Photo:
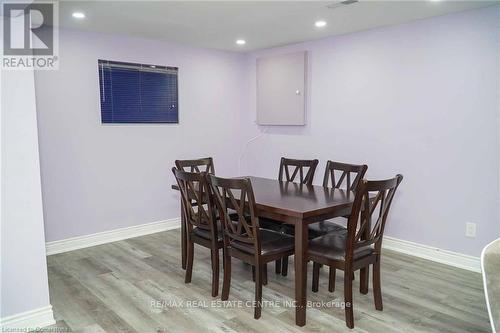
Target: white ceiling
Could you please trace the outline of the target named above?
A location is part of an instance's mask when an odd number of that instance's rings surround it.
[[[385,26],[456,12],[478,8],[500,3],[496,1],[427,1],[362,1],[349,5],[342,5],[337,1],[71,1],[60,1],[60,26],[69,28],[152,38],[196,46],[226,50],[245,52],[282,45]],[[71,14],[75,11],[85,12],[86,18],[82,20],[75,20]],[[327,21],[327,26],[321,29],[315,27],[314,22],[320,19]],[[239,38],[245,39],[247,43],[243,46],[237,46],[234,41]],[[333,9],[326,6],[337,4]]]

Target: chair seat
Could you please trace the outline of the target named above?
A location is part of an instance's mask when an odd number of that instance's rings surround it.
[[[198,236],[207,239],[211,239],[211,234],[210,230],[202,228],[196,227],[194,228],[193,229],[193,233]],[[218,240],[220,243],[223,239],[223,231],[221,221],[220,221],[217,216],[217,226],[218,236]],[[234,221],[230,221],[235,224],[238,222]]]
[[[334,222],[330,221],[321,221],[309,225],[310,240],[312,238],[320,237],[329,233],[347,233],[347,228]]]
[[[192,232],[196,235],[203,238],[210,240],[212,239],[211,231],[210,230],[198,227],[194,227]],[[217,234],[218,241],[222,241],[223,237],[221,224],[220,221],[217,221],[217,230],[218,236]]]
[[[347,233],[347,229],[343,226],[331,221],[320,221],[309,225],[309,239],[313,239],[333,232],[338,233]],[[259,220],[261,228],[276,231],[282,234],[293,236],[295,233],[294,226],[269,219],[260,218]]]
[[[295,233],[294,227],[295,226],[270,219],[264,218],[259,218],[260,226],[262,229],[266,229],[271,230],[293,237]]]
[[[308,250],[310,255],[319,257],[328,258],[326,259],[341,261],[345,260],[345,254],[347,238],[347,233],[340,234],[332,233],[310,240]],[[365,256],[372,254],[374,250],[372,246],[367,246],[365,247],[361,247],[354,250],[354,259],[358,259]]]
[[[264,229],[260,229],[261,245],[261,255],[272,255],[293,250],[294,246],[294,238],[290,236],[282,234],[278,232],[271,230]],[[237,241],[233,241],[231,246],[237,249],[250,254],[254,254],[254,245],[243,242]]]
[[[259,218],[259,225],[261,229],[264,229],[271,230],[283,233],[284,225],[283,223],[271,219],[265,218]]]
[[[237,221],[239,217],[238,213],[232,209],[229,209],[228,207],[228,215],[230,219],[230,220],[235,221]],[[218,216],[218,211],[217,214]]]

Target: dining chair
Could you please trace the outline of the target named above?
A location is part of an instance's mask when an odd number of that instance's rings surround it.
[[[323,182],[323,187],[328,188],[333,188],[342,189],[355,192],[360,182],[364,177],[367,171],[368,167],[367,165],[360,165],[337,162],[328,160],[326,165]],[[345,232],[347,231],[345,227],[331,221],[321,221],[309,225],[309,233],[313,239],[331,232]],[[347,214],[345,218],[350,217]]]
[[[350,191],[356,191],[361,179],[365,176],[368,166],[364,165],[350,164],[328,160],[325,169],[323,181],[323,187],[328,188],[333,188],[342,189]],[[310,239],[322,236],[329,233],[347,233],[347,228],[344,226],[331,221],[325,220],[327,221],[320,221],[309,225],[309,237]],[[328,288],[330,292],[333,292],[335,288],[335,279],[336,273],[335,268],[329,268],[329,283]],[[354,274],[352,274],[352,278],[354,281]],[[350,217],[347,214],[345,218]]]
[[[280,161],[278,180],[290,182],[295,182],[307,185],[312,185],[316,169],[319,162],[317,159],[309,160],[293,159],[282,157]],[[278,231],[285,234],[293,235],[293,227],[274,221],[270,219],[267,219],[261,222],[261,226],[268,229]],[[276,274],[281,274],[286,277],[288,269],[288,259],[287,257],[280,260],[277,260],[275,264],[275,270]]]
[[[205,172],[186,172],[173,168],[172,170],[177,181],[181,194],[186,225],[187,257],[187,265],[185,275],[185,283],[190,283],[192,278],[192,273],[194,253],[194,244],[200,245],[211,250],[212,280],[212,296],[218,296],[219,280],[219,249],[223,248],[222,233],[220,226],[218,226],[210,188],[208,184]]]
[[[208,173],[215,174],[215,170],[213,160],[211,156],[206,158],[193,159],[183,160],[176,160],[175,165],[178,170],[190,172],[204,172]],[[186,225],[184,213],[184,209],[182,206],[182,199],[181,201],[181,253],[182,269],[186,269],[186,260],[187,256],[186,241]]]
[[[175,162],[176,168],[183,171],[196,172],[204,172],[208,173],[215,174],[215,169],[212,157],[203,158],[186,160],[176,160]]]
[[[371,181],[362,180],[357,190],[353,204],[352,210],[348,220],[347,233],[332,233],[310,240],[308,250],[308,259],[313,261],[313,268],[312,291],[317,293],[319,284],[319,270],[321,264],[344,271],[344,292],[346,325],[350,328],[354,328],[352,280],[352,273],[357,270],[361,270],[360,285],[360,292],[364,294],[368,293],[368,266],[373,265],[373,287],[375,308],[380,311],[383,309],[381,289],[380,269],[382,242],[385,227],[390,207],[397,189],[404,176],[397,174],[394,179]],[[373,216],[377,217],[375,223],[371,224]]]
[[[222,300],[227,300],[229,296],[231,277],[231,258],[235,257],[253,266],[255,281],[254,319],[258,319],[261,315],[262,297],[262,288],[266,263],[294,254],[294,238],[275,231],[260,228],[259,219],[256,215],[256,205],[250,178],[227,179],[209,175],[208,177],[223,226],[224,266]],[[235,210],[238,216],[237,220],[232,220],[230,215]]]
[[[309,160],[290,159],[288,158],[282,157],[280,161],[278,180],[283,181],[295,182],[299,182],[308,185],[312,185],[316,168],[319,162],[317,159]],[[298,179],[296,179],[298,175]]]

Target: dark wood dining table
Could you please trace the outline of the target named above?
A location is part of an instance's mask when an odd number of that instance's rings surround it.
[[[301,326],[306,325],[307,289],[307,274],[308,228],[309,224],[323,220],[350,214],[355,195],[352,191],[328,188],[320,186],[302,184],[258,177],[248,177],[251,181],[256,201],[257,215],[261,217],[270,218],[283,223],[293,225],[295,230],[295,285],[296,325]],[[182,221],[182,234],[185,238],[184,220]],[[178,190],[178,186],[173,184],[172,188]]]

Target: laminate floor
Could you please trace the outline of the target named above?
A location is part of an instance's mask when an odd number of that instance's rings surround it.
[[[46,332],[226,332],[366,332],[379,333],[424,332],[477,333],[490,331],[480,274],[385,250],[382,257],[382,286],[384,311],[375,311],[371,286],[368,295],[359,294],[359,277],[354,282],[354,302],[355,328],[351,331],[345,326],[343,309],[337,305],[343,300],[343,273],[338,271],[335,293],[328,293],[328,269],[322,268],[320,278],[319,293],[310,292],[312,265],[309,265],[308,288],[308,299],[311,303],[307,313],[307,325],[301,328],[296,326],[292,304],[294,295],[293,260],[291,260],[287,278],[274,274],[274,264],[268,267],[268,285],[263,288],[264,306],[260,320],[253,320],[253,308],[247,304],[255,298],[250,266],[233,259],[232,281],[229,302],[225,303],[211,296],[211,274],[209,250],[196,246],[192,283],[186,285],[180,263],[180,229],[145,236],[50,256],[48,262],[50,296],[57,324],[46,328]]]

